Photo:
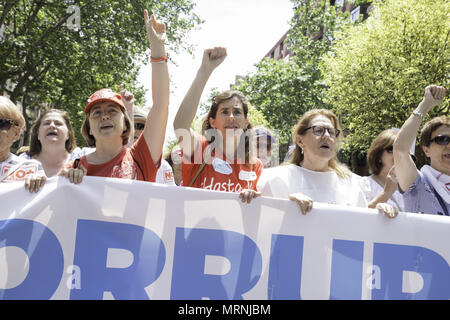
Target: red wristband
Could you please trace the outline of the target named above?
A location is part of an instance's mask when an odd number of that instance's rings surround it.
[[[156,59],[152,57],[151,56],[151,60],[150,58],[151,62],[162,62],[167,60],[167,56],[163,56],[163,57]]]

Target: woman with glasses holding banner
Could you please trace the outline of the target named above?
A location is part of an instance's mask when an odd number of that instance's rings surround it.
[[[271,168],[264,171],[258,184],[258,189],[262,195],[289,199],[297,202],[303,215],[308,213],[313,207],[313,201],[332,204],[345,205],[367,208],[367,203],[362,188],[361,177],[354,174],[346,167],[338,161],[336,156],[342,137],[338,119],[330,110],[322,109],[314,109],[305,113],[296,125],[293,134],[293,141],[295,141],[295,147],[287,165]],[[394,217],[398,214],[392,206],[383,203],[376,206],[381,210],[389,217]]]
[[[435,117],[425,124],[421,131],[420,146],[427,157],[430,161],[430,165],[425,165],[418,171],[415,164],[409,155],[409,147],[414,140],[421,124],[430,110],[441,103],[445,95],[445,87],[431,85],[425,88],[424,98],[403,125],[394,143],[393,152],[397,178],[401,192],[404,193],[405,205],[405,211],[444,215],[449,216],[450,206],[450,116]]]
[[[262,171],[263,166],[261,161],[249,153],[249,138],[246,134],[251,127],[248,118],[248,102],[246,98],[241,92],[230,90],[224,92],[213,98],[213,102],[202,128],[203,134],[196,133],[189,129],[196,114],[203,90],[211,74],[226,58],[226,48],[216,47],[204,51],[201,65],[195,78],[182,102],[174,120],[174,129],[183,152],[182,169],[183,186],[219,191],[239,193],[242,202],[249,202],[259,194],[256,190],[256,184]]]
[[[0,183],[5,182],[25,181],[25,188],[31,192],[37,192],[45,184],[46,178],[45,173],[40,163],[35,160],[22,159],[10,152],[11,145],[20,137],[21,130],[25,124],[25,120],[15,104],[6,97],[0,96]]]

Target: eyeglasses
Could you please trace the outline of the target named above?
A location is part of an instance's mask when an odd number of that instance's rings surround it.
[[[333,128],[329,127],[319,126],[312,126],[305,129],[304,129],[302,133],[305,133],[307,130],[312,129],[313,134],[317,136],[323,136],[325,133],[325,129],[329,134],[331,136],[337,138],[339,135],[341,131],[338,129]]]
[[[12,125],[17,126],[19,125],[16,121],[7,119],[0,119],[0,130],[8,130],[10,129]]]
[[[385,151],[388,153],[393,153],[393,146],[388,146],[390,147],[385,148]]]
[[[134,129],[137,130],[143,130],[145,128],[145,124],[143,123],[134,123]]]
[[[439,145],[448,145],[450,141],[450,137],[446,135],[437,135],[439,136],[435,136],[432,140],[431,138],[430,143],[434,142]]]

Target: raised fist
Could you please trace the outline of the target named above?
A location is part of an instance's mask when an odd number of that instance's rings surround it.
[[[215,47],[213,48],[204,50],[202,64],[202,66],[211,70],[212,71],[213,70],[223,62],[227,55],[226,48],[220,47]]]

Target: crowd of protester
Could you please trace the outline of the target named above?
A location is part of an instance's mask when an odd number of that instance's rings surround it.
[[[25,121],[18,108],[7,97],[0,97],[0,182],[24,181],[25,189],[38,193],[48,178],[58,175],[67,177],[72,183],[82,183],[84,176],[110,177],[145,181],[177,186],[236,193],[241,201],[248,203],[260,195],[288,199],[298,204],[300,213],[307,214],[317,202],[377,209],[389,218],[395,218],[400,211],[445,215],[449,216],[450,190],[450,116],[436,117],[425,123],[420,135],[420,146],[430,162],[418,170],[411,149],[415,144],[416,135],[429,111],[445,98],[445,88],[434,85],[426,86],[423,100],[399,130],[386,129],[376,137],[369,148],[367,159],[371,176],[362,177],[350,171],[347,166],[339,162],[337,156],[343,137],[338,119],[332,111],[324,109],[313,109],[303,114],[292,132],[293,145],[285,162],[273,167],[271,161],[273,145],[278,143],[270,131],[262,127],[253,128],[248,118],[249,104],[247,98],[239,91],[227,90],[214,97],[199,133],[191,129],[205,85],[215,69],[227,58],[226,48],[216,47],[204,51],[201,65],[177,112],[173,124],[179,145],[164,159],[162,153],[168,118],[169,96],[169,77],[165,47],[165,25],[145,11],[144,18],[151,51],[152,75],[152,107],[148,113],[134,106],[134,96],[122,86],[119,94],[105,87],[93,93],[87,100],[81,132],[89,147],[81,148],[76,146],[74,130],[68,114],[62,110],[51,109],[43,112],[35,122],[31,130],[30,146],[18,150],[17,155],[10,151],[13,144],[20,136]]]

